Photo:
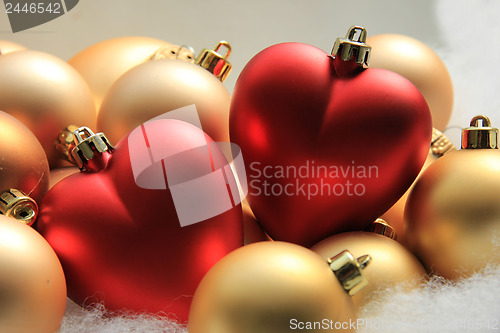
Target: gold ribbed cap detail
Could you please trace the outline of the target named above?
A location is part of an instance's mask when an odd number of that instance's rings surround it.
[[[371,51],[371,47],[366,43],[367,35],[367,31],[364,27],[358,26],[351,26],[346,34],[345,38],[337,38],[334,44],[331,54],[334,58],[339,57],[344,61],[348,61],[353,58],[358,65],[363,68],[367,68],[369,63],[369,59]],[[359,34],[356,38],[356,36],[359,32]]]
[[[478,115],[473,118],[470,123],[470,127],[464,128],[462,131],[462,143],[461,145],[462,149],[498,149],[498,129],[491,127],[491,123],[489,118],[482,115]],[[481,126],[479,123],[481,120]]]
[[[224,81],[230,73],[232,66],[227,60],[230,55],[232,49],[230,45],[227,41],[220,41],[213,50],[211,49],[203,49],[197,57],[195,63],[206,69],[222,81]],[[221,55],[219,50],[222,48],[226,48],[226,52],[225,55]]]
[[[327,262],[342,286],[351,296],[355,294],[369,283],[363,271],[363,269],[368,265],[372,258],[368,255],[361,256],[357,259],[347,250],[345,250],[331,258]]]

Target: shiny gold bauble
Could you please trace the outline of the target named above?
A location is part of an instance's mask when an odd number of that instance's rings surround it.
[[[194,58],[192,51],[155,38],[132,36],[130,37],[122,37],[106,40],[93,45],[83,50],[68,61],[82,76],[88,84],[93,94],[94,99],[97,112],[106,93],[111,86],[119,77],[130,69],[138,65],[155,58],[176,58],[182,60],[193,62]]]
[[[175,109],[194,104],[197,110],[203,130],[215,141],[224,142],[229,142],[229,134],[228,125],[229,117],[230,95],[220,80],[208,71],[198,65],[176,60],[164,59],[147,62],[130,70],[119,78],[110,89],[102,103],[98,118],[97,131],[105,133],[112,144],[116,144],[121,138],[146,121]]]
[[[433,126],[441,131],[445,129],[451,116],[453,105],[453,88],[450,76],[443,62],[433,50],[423,43],[417,40],[407,36],[395,34],[382,34],[373,36],[368,38],[367,42],[372,48],[369,65],[373,68],[383,68],[397,73],[405,77],[413,83],[419,90],[425,98],[429,106],[432,116]]]
[[[61,265],[55,253],[46,241],[34,230],[21,222],[5,216],[0,215],[0,331],[11,333],[53,333],[57,332],[65,312],[66,300],[66,286],[65,279]]]
[[[27,126],[39,140],[46,153],[51,168],[56,167],[62,160],[55,149],[55,142],[61,130],[70,124],[83,125],[95,128],[96,114],[91,92],[82,77],[70,66],[65,62],[49,54],[37,51],[27,50],[10,53],[5,55],[0,55],[0,109],[14,116]]]
[[[0,40],[0,55],[4,55],[8,53],[14,52],[27,49],[25,47],[19,44],[9,41],[4,40]]]
[[[256,218],[251,209],[246,201],[242,201],[243,223],[243,227],[244,243],[245,245],[257,242],[264,241],[271,241],[271,239],[265,232],[259,224]]]
[[[75,167],[66,167],[62,168],[54,169],[50,171],[49,184],[49,189],[50,189],[56,184],[65,178],[73,174],[78,173],[80,172],[79,168]]]
[[[499,244],[500,234],[500,151],[496,149],[464,149],[450,153],[434,162],[420,177],[408,198],[405,215],[407,241],[410,248],[424,264],[428,271],[452,279],[467,276],[491,263],[500,263],[500,248]]]
[[[222,259],[209,271],[200,284],[194,296],[190,311],[189,333],[248,333],[252,332],[267,333],[293,332],[291,326],[295,320],[299,322],[320,322],[324,320],[331,320],[335,322],[343,322],[356,321],[355,309],[350,297],[342,287],[325,260],[310,250],[297,245],[281,242],[259,242],[242,247],[234,251]],[[334,331],[318,328],[307,332]],[[350,332],[347,328],[344,332]]]
[[[38,140],[29,129],[18,120],[5,112],[0,111],[0,193],[13,189],[19,190],[32,198],[39,203],[47,191],[49,184],[49,167],[45,153]]]
[[[368,253],[372,259],[369,265],[363,270],[368,280],[368,285],[352,296],[353,302],[358,308],[372,300],[375,295],[374,291],[389,288],[393,288],[397,285],[408,288],[416,287],[426,276],[426,272],[424,268],[414,255],[403,246],[394,240],[388,237],[369,232],[349,232],[335,235],[324,240],[313,246],[311,250],[317,253],[323,258],[329,258],[346,249],[350,251],[354,256],[360,256]]]

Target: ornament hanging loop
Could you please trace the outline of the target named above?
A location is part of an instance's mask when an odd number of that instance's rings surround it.
[[[470,123],[470,127],[463,129],[462,134],[462,149],[498,149],[498,135],[499,129],[491,127],[491,122],[489,118],[483,115],[479,115],[472,118]],[[481,120],[481,126],[478,125]]]
[[[230,55],[232,51],[231,45],[226,41],[220,41],[215,48],[214,51],[220,54],[222,53],[219,51],[221,47],[225,47],[226,49],[226,54],[222,57],[225,59],[227,59]]]
[[[490,119],[486,116],[482,115],[478,115],[478,116],[473,117],[470,123],[470,126],[473,127],[491,127],[491,123]],[[479,126],[479,121],[482,120],[482,126]]]

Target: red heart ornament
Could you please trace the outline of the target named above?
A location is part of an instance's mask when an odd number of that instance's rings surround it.
[[[69,176],[58,183],[47,193],[42,204],[37,228],[58,254],[67,277],[69,298],[80,304],[96,301],[103,302],[109,310],[125,309],[142,312],[171,314],[182,322],[187,321],[191,299],[198,284],[206,272],[223,256],[243,245],[241,204],[236,205],[221,214],[197,223],[182,227],[175,206],[166,165],[171,165],[170,160],[153,155],[159,152],[150,149],[156,163],[148,160],[148,150],[134,153],[134,149],[161,144],[164,150],[176,153],[192,148],[194,153],[183,159],[174,157],[175,166],[184,178],[189,176],[186,170],[206,173],[207,158],[198,150],[200,133],[211,147],[209,166],[216,169],[215,157],[223,154],[212,147],[213,141],[197,127],[178,120],[159,120],[146,123],[120,141],[109,158],[105,169],[96,173],[81,173]],[[158,189],[141,188],[136,184],[131,157],[143,157],[147,158],[140,163],[150,164],[152,174],[159,170],[161,178],[156,180]],[[191,210],[204,209],[199,201],[190,203]],[[226,181],[234,186],[234,177]],[[138,130],[141,135],[130,138]]]
[[[247,171],[249,191],[247,199],[258,220],[273,239],[309,246],[335,233],[352,230],[361,230],[394,204],[415,179],[424,162],[428,152],[432,129],[430,112],[424,98],[413,84],[398,74],[382,69],[361,69],[354,56],[343,59],[339,56],[335,58],[312,46],[299,43],[284,43],[269,47],[258,54],[247,64],[238,79],[233,94],[230,115],[230,127],[231,141],[240,145]]]

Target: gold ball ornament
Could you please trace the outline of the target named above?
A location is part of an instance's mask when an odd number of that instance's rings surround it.
[[[500,253],[498,243],[500,234],[500,152],[497,147],[498,129],[490,127],[489,118],[482,116],[472,118],[471,127],[463,129],[462,140],[462,149],[448,154],[431,165],[420,177],[409,196],[405,213],[408,246],[420,259],[428,271],[449,279],[457,279],[463,276],[468,276],[484,267],[489,263],[500,263]],[[482,119],[482,126],[478,125]]]
[[[49,54],[37,51],[27,50],[10,53],[5,55],[0,55],[0,109],[17,118],[33,132],[40,142],[47,156],[51,168],[55,167],[63,162],[55,148],[55,143],[61,130],[71,124],[83,125],[95,127],[96,115],[91,93],[86,83],[76,71],[64,61]]]
[[[375,291],[387,288],[393,288],[397,285],[410,289],[413,288],[423,281],[427,275],[425,269],[415,256],[399,243],[389,237],[371,232],[348,232],[332,236],[314,245],[311,249],[323,258],[328,258],[345,249],[347,249],[355,256],[369,252],[372,262],[363,270],[369,282],[368,285],[351,298],[357,309],[371,301],[375,295]]]
[[[373,48],[370,57],[370,67],[386,69],[397,73],[405,77],[413,83],[419,90],[425,98],[430,109],[432,117],[433,126],[439,130],[443,131],[446,127],[451,116],[453,105],[453,88],[451,78],[443,62],[433,50],[423,43],[413,38],[407,36],[396,34],[380,34],[368,38],[367,43]]]
[[[94,99],[97,112],[99,112],[100,106],[105,95],[114,82],[123,74],[132,68],[147,61],[158,59],[177,59],[189,62],[194,62],[194,55],[192,50],[187,47],[182,47],[154,38],[134,36],[128,37],[120,37],[106,40],[93,45],[76,54],[68,63],[78,71],[88,84],[92,92]]]
[[[102,103],[97,122],[97,130],[105,133],[112,144],[116,144],[121,138],[146,121],[170,111],[186,106],[195,104],[203,129],[214,141],[229,142],[229,131],[228,127],[229,117],[230,95],[219,79],[209,71],[199,65],[170,59],[164,59],[147,62],[133,68],[120,77],[109,90]]]
[[[12,189],[18,190],[29,196],[39,203],[48,190],[49,178],[49,166],[44,151],[39,142],[32,132],[18,120],[12,116],[4,112],[0,111],[0,193],[5,193]],[[4,202],[0,202],[0,210],[2,210]]]
[[[66,286],[65,279],[61,265],[55,253],[46,241],[34,230],[30,227],[9,217],[0,215],[0,331],[11,333],[57,333],[65,312],[66,302]]]
[[[445,154],[456,150],[455,147],[444,134],[435,128],[434,127],[432,137],[431,144],[427,158],[419,174],[416,179],[410,187],[396,203],[380,217],[394,228],[395,232],[397,235],[397,241],[406,246],[406,237],[404,217],[404,212],[407,200],[410,193],[419,176],[436,160]]]
[[[315,253],[301,246],[283,242],[259,242],[242,247],[234,251],[219,261],[206,275],[196,290],[191,307],[188,327],[190,333],[213,333],[232,332],[245,333],[249,332],[270,333],[290,332],[296,329],[310,332],[333,331],[350,332],[349,327],[344,324],[356,320],[356,311],[345,286],[353,287],[350,292],[358,291],[366,282],[362,270],[370,258],[366,256],[359,260],[364,260],[361,265],[348,252],[344,252],[333,258],[330,265]],[[316,321],[326,325],[345,325],[337,330],[323,327],[306,329]]]
[[[19,44],[9,41],[4,40],[0,40],[0,55],[5,55],[5,54],[14,52],[27,49],[25,47]]]

